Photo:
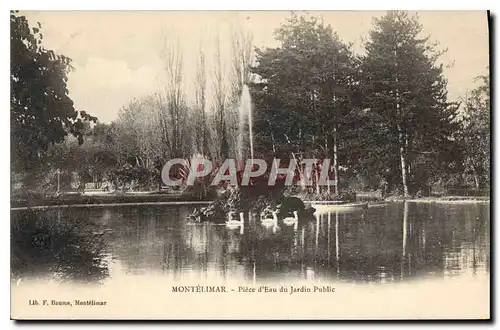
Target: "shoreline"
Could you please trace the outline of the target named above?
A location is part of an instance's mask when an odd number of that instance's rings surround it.
[[[34,209],[69,208],[70,207],[103,207],[149,205],[204,205],[213,202],[213,200],[195,200],[191,199],[187,196],[149,193],[128,193],[130,194],[116,195],[106,194],[64,195],[52,198],[40,198],[29,201],[24,199],[11,200],[11,211]],[[456,204],[479,203],[490,203],[490,197],[442,196],[444,197],[437,197],[411,198],[405,200],[402,198],[390,198],[383,200],[361,200],[354,202],[330,201],[303,201],[307,204],[316,204],[347,207],[345,206],[356,205],[367,203],[373,206],[383,203],[402,202],[406,201],[414,203],[439,203]]]
[[[471,203],[469,204],[478,203],[490,203],[490,198],[486,199],[487,198],[479,199],[481,198],[477,198],[471,199],[473,198],[455,199],[447,199],[443,198],[443,199],[436,198],[432,199],[427,198],[423,198],[421,199],[394,199],[384,201],[386,202],[404,202],[406,201],[414,203],[434,203],[461,204],[466,204]]]
[[[207,205],[212,201],[180,201],[176,202],[172,201],[173,202],[141,202],[133,203],[135,202],[125,203],[108,203],[86,204],[69,204],[47,205],[28,206],[12,207],[10,209],[11,211],[30,210],[43,210],[48,209],[67,208],[76,207],[74,208],[91,207],[107,207],[128,206],[151,205]]]
[[[95,193],[91,194],[76,195],[74,194],[62,195],[58,197],[36,198],[31,199],[11,198],[10,206],[11,210],[26,209],[30,208],[35,209],[47,208],[68,207],[72,206],[79,207],[131,205],[148,205],[165,204],[178,205],[187,204],[208,203],[212,200],[194,199],[189,196],[184,196],[177,194],[141,193],[135,193],[121,194],[117,195],[104,193],[100,194]]]

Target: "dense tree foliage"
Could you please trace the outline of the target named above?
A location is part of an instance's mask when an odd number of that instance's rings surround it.
[[[257,118],[258,142],[262,151],[274,150],[277,156],[284,153],[299,161],[304,158],[333,159],[333,177],[338,180],[340,146],[344,144],[352,115],[356,111],[355,100],[357,85],[356,79],[358,62],[349,45],[342,42],[337,34],[315,17],[292,16],[276,33],[276,39],[281,42],[281,47],[270,49],[257,49],[257,63],[251,70],[261,78],[254,85],[254,98]],[[334,185],[335,193],[339,185]],[[345,159],[340,160],[345,164]]]
[[[68,97],[67,80],[67,75],[71,68],[71,60],[63,55],[59,55],[43,47],[42,42],[43,37],[40,24],[35,27],[30,27],[27,19],[16,12],[12,12],[10,18],[11,34],[10,38],[11,52],[10,76],[11,90],[11,138],[12,164],[19,168],[28,170],[38,165],[43,154],[50,145],[62,142],[67,135],[71,134],[77,137],[81,144],[83,140],[84,121],[95,121],[96,119],[85,112],[75,110],[72,100]]]
[[[376,20],[374,28],[370,34],[370,39],[366,45],[367,54],[363,57],[362,72],[363,100],[365,111],[370,113],[371,124],[377,127],[370,133],[377,147],[371,156],[379,160],[374,163],[379,173],[384,173],[390,186],[401,186],[404,197],[408,195],[417,183],[427,183],[432,173],[429,168],[452,148],[452,133],[457,129],[455,120],[457,107],[447,101],[446,81],[443,76],[442,67],[435,64],[439,55],[427,39],[419,37],[423,28],[418,22],[416,17],[410,17],[404,12],[390,12],[381,18]],[[426,177],[416,176],[420,170],[417,166],[423,166],[423,171],[428,172]],[[364,143],[366,152],[370,154],[371,143]]]
[[[491,109],[490,96],[490,80],[489,76],[479,76],[480,85],[471,92],[465,100],[465,111],[463,120],[461,121],[462,127],[459,133],[463,148],[463,165],[466,174],[472,174],[474,181],[474,185],[476,189],[481,189],[489,186],[490,176],[490,141],[491,137],[490,132],[490,113]]]
[[[118,118],[110,124],[90,124],[94,118],[82,111],[76,111],[68,95],[66,83],[71,61],[43,48],[39,28],[31,29],[24,17],[13,14],[11,18],[12,63],[11,67],[13,164],[26,168],[35,160],[46,165],[45,182],[49,185],[55,180],[54,169],[61,168],[66,182],[108,182],[116,189],[128,187],[154,189],[161,187],[161,168],[167,160],[179,157],[189,160],[202,156],[218,163],[228,157],[237,159],[242,142],[238,134],[242,124],[237,117],[244,84],[250,85],[253,109],[255,157],[267,159],[271,163],[273,157],[288,160],[316,159],[312,178],[304,177],[305,164],[297,170],[302,180],[300,190],[331,198],[347,189],[376,190],[406,196],[429,193],[432,186],[482,189],[489,186],[490,138],[490,109],[489,76],[480,76],[481,84],[464,99],[461,106],[448,100],[446,80],[438,61],[441,54],[430,40],[422,36],[422,27],[417,18],[404,12],[392,11],[375,20],[363,54],[355,54],[352,47],[318,17],[293,15],[274,32],[278,47],[252,49],[252,36],[238,29],[232,33],[232,60],[230,65],[223,64],[217,40],[213,67],[207,67],[207,55],[200,46],[193,84],[186,84],[179,41],[165,37],[161,57],[164,61],[163,86],[159,91],[141,99],[133,99],[120,110]],[[324,159],[331,159],[328,169],[333,185],[322,188],[316,184]],[[194,86],[193,96],[187,92],[186,85]]]

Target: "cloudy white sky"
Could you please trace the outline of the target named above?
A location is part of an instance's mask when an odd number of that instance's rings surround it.
[[[42,24],[43,40],[45,47],[72,58],[75,70],[69,76],[70,95],[79,110],[85,110],[97,116],[101,122],[109,122],[115,119],[120,108],[128,103],[134,97],[141,98],[159,89],[159,80],[163,73],[160,52],[165,35],[178,37],[185,57],[186,80],[190,81],[200,43],[206,51],[208,59],[212,58],[215,35],[220,35],[222,58],[229,59],[230,53],[229,38],[232,27],[237,26],[253,33],[255,46],[274,46],[273,31],[289,16],[290,12],[270,11],[185,12],[121,11],[94,12],[88,11],[45,11],[41,12],[23,12],[33,26],[37,21]],[[426,35],[430,34],[432,40],[439,42],[441,48],[447,48],[448,52],[440,58],[444,64],[455,64],[444,71],[449,81],[449,97],[454,100],[473,87],[474,76],[485,73],[489,60],[488,29],[486,12],[444,12],[426,11],[418,13]],[[321,15],[344,40],[355,43],[355,51],[362,52],[364,42],[372,25],[372,18],[381,16],[384,12],[351,12],[347,11],[339,12],[310,12]]]

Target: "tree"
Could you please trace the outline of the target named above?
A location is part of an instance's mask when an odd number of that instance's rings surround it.
[[[244,84],[248,84],[250,82],[251,74],[250,69],[252,54],[253,35],[251,33],[244,31],[241,27],[234,26],[231,32],[232,60],[232,78],[233,82],[231,87],[232,91],[232,102],[237,104],[241,95]]]
[[[46,49],[42,44],[43,37],[40,23],[35,27],[31,28],[25,17],[14,11],[10,16],[11,35],[10,39],[11,53],[10,77],[11,89],[11,160],[14,168],[29,171],[40,164],[43,153],[53,144],[62,142],[69,133],[76,136],[80,144],[83,143],[84,121],[90,121],[96,122],[97,118],[90,115],[86,112],[75,110],[73,102],[68,95],[67,76],[71,69],[71,59],[63,55],[57,55],[51,50]]]
[[[478,76],[481,84],[470,93],[465,101],[465,112],[462,121],[462,128],[461,132],[464,151],[464,167],[471,170],[474,180],[475,188],[479,190],[483,187],[489,184],[490,176],[490,118],[491,105],[490,100],[490,75]]]
[[[346,120],[353,110],[353,91],[356,84],[356,67],[357,61],[349,45],[341,41],[337,34],[333,32],[330,26],[325,26],[321,20],[315,17],[293,16],[275,31],[276,38],[281,44],[280,48],[257,49],[257,64],[251,71],[260,77],[260,82],[254,84],[254,97],[256,101],[258,136],[263,147],[271,145],[273,150],[286,153],[298,161],[303,158],[333,158],[334,192],[338,194],[339,146],[345,132]]]
[[[457,127],[455,121],[457,106],[447,101],[447,82],[443,75],[442,65],[437,65],[436,62],[441,53],[437,52],[434,45],[429,43],[427,38],[420,38],[422,27],[416,16],[409,17],[406,12],[390,11],[382,17],[374,20],[374,27],[370,34],[370,39],[365,46],[367,51],[362,64],[362,81],[365,109],[375,119],[371,125],[377,125],[377,129],[373,132],[380,152],[386,155],[398,154],[398,162],[393,161],[393,157],[380,157],[388,162],[384,165],[388,181],[393,185],[402,187],[403,196],[408,197],[412,189],[411,182],[423,182],[422,178],[415,178],[413,165],[418,157],[422,166],[443,156],[452,143],[451,137]]]
[[[118,163],[116,152],[116,140],[115,127],[114,125],[100,124],[94,126],[87,136],[85,141],[80,148],[82,155],[80,164],[78,167],[87,172],[91,182],[102,182],[105,178],[109,179],[109,175],[113,169]]]
[[[169,36],[165,36],[164,43],[161,55],[164,61],[165,79],[164,91],[159,96],[159,119],[163,142],[168,146],[169,152],[168,156],[174,158],[187,156],[187,153],[191,151],[191,145],[183,140],[186,136],[185,131],[187,118],[184,115],[188,110],[185,93],[183,89],[184,76],[183,65],[183,55],[179,37],[174,44],[169,40]]]
[[[229,143],[227,133],[227,121],[226,116],[228,96],[226,91],[225,80],[225,71],[221,61],[220,44],[219,37],[217,36],[215,44],[216,48],[214,61],[215,61],[213,72],[214,105],[215,111],[215,131],[217,135],[219,144],[218,143],[216,154],[223,160],[229,158]]]
[[[195,90],[195,126],[196,128],[194,133],[196,137],[195,141],[197,152],[205,156],[210,156],[209,141],[209,133],[207,125],[206,100],[206,88],[207,83],[206,72],[205,55],[200,45],[199,55],[196,69]]]
[[[172,122],[168,110],[169,103],[163,103],[161,94],[155,94],[150,96],[139,99],[134,99],[126,106],[120,110],[118,118],[113,124],[113,133],[116,137],[114,143],[115,148],[114,152],[118,160],[117,164],[122,170],[128,168],[135,170],[140,170],[140,173],[149,173],[154,174],[157,178],[151,178],[151,181],[156,181],[158,187],[161,183],[161,169],[164,163],[173,152],[172,145],[164,142],[171,141],[174,128],[168,123]],[[189,138],[186,138],[182,143],[180,150],[188,146]],[[177,129],[184,132],[187,129],[183,126]],[[178,125],[185,125],[183,121]]]

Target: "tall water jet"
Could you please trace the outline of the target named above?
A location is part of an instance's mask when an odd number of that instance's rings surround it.
[[[248,139],[250,157],[252,160],[254,155],[253,150],[253,125],[252,110],[251,97],[249,89],[247,85],[243,85],[243,86],[239,104],[239,109],[238,113],[239,117],[238,142],[238,156],[239,160],[244,160],[244,157],[247,157],[246,140]],[[248,123],[248,136],[246,130],[246,126]]]

